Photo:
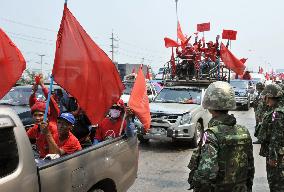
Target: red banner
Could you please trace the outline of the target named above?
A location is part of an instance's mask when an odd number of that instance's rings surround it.
[[[236,40],[237,31],[231,30],[223,30],[222,37],[222,39],[235,40]]]
[[[202,32],[206,31],[210,31],[210,22],[207,23],[197,24],[197,31]]]
[[[164,38],[165,46],[166,48],[173,47],[178,47],[181,45],[179,45],[177,41],[176,43],[176,41],[166,37]]]
[[[187,39],[183,33],[179,22],[178,21],[178,25],[177,32],[178,38],[179,38],[182,44],[186,42]]]

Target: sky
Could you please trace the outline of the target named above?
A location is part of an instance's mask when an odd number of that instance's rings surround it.
[[[283,22],[284,16],[284,0],[278,0],[209,0],[178,0],[178,13],[176,16],[176,0],[68,0],[68,6],[70,10],[94,41],[111,57],[111,37],[112,31],[116,40],[114,44],[116,47],[114,55],[114,61],[119,63],[148,64],[156,71],[170,59],[171,50],[164,47],[164,37],[176,38],[177,15],[183,32],[189,36],[196,32],[196,25],[200,23],[211,22],[211,30],[205,33],[205,41],[214,40],[217,34],[221,35],[223,29],[237,30],[237,41],[232,41],[231,50],[237,58],[248,58],[246,65],[249,70],[257,71],[260,65],[266,71],[280,68],[284,68],[282,54],[284,54],[283,45],[284,26]],[[45,73],[51,72],[54,58],[56,38],[62,16],[64,0],[1,0],[0,13],[0,26],[18,47],[22,52],[27,62],[27,68],[40,71],[41,67],[39,55],[43,55],[43,69]]]

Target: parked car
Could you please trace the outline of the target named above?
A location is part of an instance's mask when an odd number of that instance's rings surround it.
[[[14,109],[16,111],[20,118],[24,126],[29,126],[33,124],[34,124],[34,122],[31,113],[29,103],[29,98],[32,93],[32,85],[23,85],[21,86],[16,86],[11,89],[0,101],[1,106],[2,105],[7,105]],[[39,87],[36,96],[38,100],[46,100],[46,99],[40,86]],[[63,89],[57,85],[53,85],[53,91],[57,91],[59,89]],[[63,91],[63,94],[66,95],[66,91]]]
[[[22,123],[20,119],[14,111],[9,106],[0,106],[0,171],[0,192],[14,192],[18,191],[23,192],[69,192],[73,191],[80,192],[126,192],[134,182],[137,176],[138,162],[138,144],[136,135],[129,138],[125,135],[115,139],[105,141],[69,155],[62,156],[53,160],[35,160],[30,142]]]
[[[233,87],[235,92],[236,102],[237,106],[241,106],[242,107],[246,110],[249,110],[251,105],[252,105],[254,100],[255,100],[256,94],[255,87],[253,83],[251,81],[247,80],[240,80],[236,79],[230,81],[231,86]]]
[[[151,139],[161,140],[184,141],[190,142],[193,147],[196,147],[200,138],[201,133],[204,128],[207,128],[207,125],[210,119],[210,113],[201,106],[201,104],[206,88],[209,84],[205,87],[202,87],[196,84],[182,85],[178,82],[173,85],[166,85],[160,92],[156,97],[150,104],[151,120],[151,126],[149,131],[145,133],[142,126],[138,126],[138,139],[143,143],[147,142]]]
[[[121,97],[121,98],[124,102],[125,103],[127,104],[129,100],[133,86],[134,86],[134,81],[123,81],[123,83],[125,87],[125,89],[122,96]],[[156,89],[155,85],[149,81],[146,83],[147,89],[147,94],[150,102],[151,101],[156,97],[156,96],[158,92]]]

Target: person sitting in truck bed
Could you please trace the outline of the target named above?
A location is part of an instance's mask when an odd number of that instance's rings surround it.
[[[45,101],[38,101],[36,98],[36,93],[38,89],[38,84],[35,83],[32,88],[33,92],[29,100],[29,104],[31,108],[31,112],[34,120],[35,122],[34,126],[27,131],[27,134],[30,139],[35,139],[36,144],[39,154],[39,158],[44,158],[49,152],[48,144],[46,140],[44,135],[42,133],[42,128],[40,125],[43,121],[46,105]],[[55,100],[52,95],[50,102],[50,106],[48,110],[48,116],[49,124],[48,128],[52,136],[54,137],[57,132],[57,130],[56,121],[59,114],[59,109],[57,104]],[[47,99],[48,92],[48,89],[44,86],[42,78],[41,79],[39,83],[39,84],[42,88],[44,94]]]
[[[59,154],[60,156],[68,154],[71,154],[82,149],[80,143],[76,137],[71,133],[71,129],[72,129],[75,123],[75,119],[73,115],[70,113],[62,113],[58,119],[57,122],[58,135],[57,133],[54,138],[51,133],[47,127],[48,123],[43,122],[41,125],[43,128],[43,132],[48,143],[49,147],[49,153],[54,154]]]
[[[123,101],[120,99],[117,103],[113,105],[109,111],[109,115],[99,124],[96,130],[96,133],[93,144],[98,144],[98,143],[106,140],[112,138],[116,138],[120,136],[122,132],[123,133],[126,131],[127,136],[132,136],[133,134],[134,126],[135,128],[133,121],[133,114],[129,108],[126,109]],[[120,130],[122,124],[123,118],[125,111],[127,114],[127,116],[124,121],[123,124],[122,130]]]

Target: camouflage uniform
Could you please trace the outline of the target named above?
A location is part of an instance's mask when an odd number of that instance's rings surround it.
[[[203,136],[203,143],[200,150],[194,151],[189,166],[191,170],[190,176],[192,176],[189,181],[195,192],[228,192],[244,192],[251,191],[253,183],[254,171],[254,166],[252,142],[249,132],[245,127],[236,124],[236,120],[233,115],[223,114],[213,118],[209,122],[208,127]],[[228,83],[222,82],[215,82],[209,86],[205,94],[203,102],[203,107],[210,110],[230,110],[236,107],[234,91]]]
[[[260,155],[266,157],[266,164],[267,178],[271,192],[284,192],[284,107],[280,105],[281,101],[280,97],[283,97],[283,93],[281,87],[277,85],[269,85],[264,89],[263,93],[266,97],[279,98],[278,103],[273,108],[273,109],[265,114],[263,120],[258,137],[262,144],[261,146]],[[268,164],[269,160],[273,160],[276,162],[275,166]]]
[[[258,93],[258,94],[255,99],[254,102],[253,108],[254,108],[256,123],[256,127],[260,121],[260,115],[262,114],[258,113],[257,109],[258,107],[262,102],[263,101],[261,97],[261,93],[264,88],[264,85],[262,83],[258,82],[256,85],[256,89]]]

